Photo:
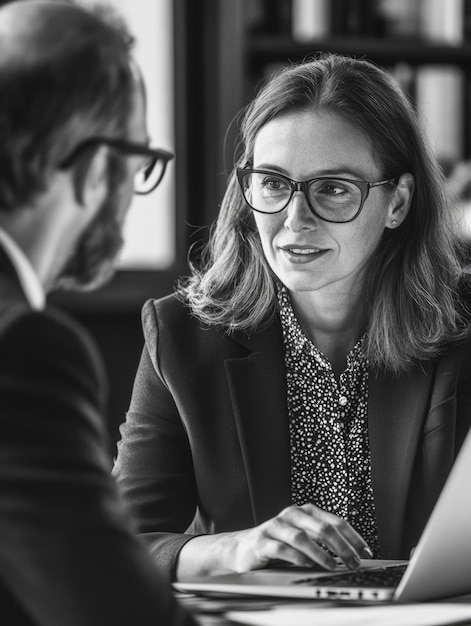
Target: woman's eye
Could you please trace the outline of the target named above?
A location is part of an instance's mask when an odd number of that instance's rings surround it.
[[[263,187],[268,190],[277,191],[287,189],[287,185],[281,180],[277,178],[265,178],[263,182]]]
[[[325,184],[320,191],[325,194],[328,195],[341,195],[346,193],[349,191],[344,188],[335,184],[329,183],[330,184]]]
[[[264,188],[277,189],[279,188],[279,181],[275,179],[265,179],[263,183]]]

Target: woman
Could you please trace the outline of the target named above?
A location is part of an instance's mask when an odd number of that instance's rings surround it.
[[[471,357],[464,295],[467,283],[462,251],[453,236],[441,172],[429,152],[412,108],[390,75],[367,62],[328,54],[276,74],[248,107],[241,128],[243,154],[232,176],[203,262],[181,286],[177,295],[146,303],[143,312],[145,345],[114,472],[156,562],[173,578],[261,567],[273,560],[335,568],[335,554],[352,570],[362,557],[407,558],[427,520],[471,421]]]

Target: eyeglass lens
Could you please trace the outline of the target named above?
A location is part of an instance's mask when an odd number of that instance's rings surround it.
[[[355,216],[362,203],[362,191],[356,184],[344,180],[331,178],[313,180],[307,188],[307,193],[310,204],[319,216],[330,221],[347,221]],[[288,179],[277,175],[257,172],[255,173],[248,173],[243,177],[242,186],[245,198],[249,205],[255,210],[266,213],[274,213],[283,210],[290,202],[293,191],[292,185]]]
[[[167,162],[165,159],[156,157],[149,157],[138,171],[136,172],[134,180],[134,187],[135,193],[143,195],[149,193],[155,189],[162,179],[166,168]]]

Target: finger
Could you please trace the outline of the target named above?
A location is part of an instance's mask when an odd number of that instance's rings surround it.
[[[345,532],[345,536],[349,541],[355,548],[360,558],[373,558],[373,554],[368,544],[358,532],[347,522],[346,522]]]
[[[324,545],[338,556],[349,568],[354,569],[360,565],[360,559],[367,555],[371,557],[371,553],[366,552],[369,548],[361,536],[352,528],[348,522],[311,504],[307,504],[300,507],[291,507],[283,511],[281,517],[292,525],[302,529],[314,540]]]
[[[270,553],[272,555],[268,561],[277,560],[301,567],[311,567],[315,564],[319,564],[328,569],[333,569],[332,564],[335,568],[335,560],[317,545],[318,554],[315,559],[308,555],[303,551],[294,546],[279,539],[267,540],[266,554]],[[324,553],[328,558],[323,557]]]
[[[359,533],[346,521],[337,517],[335,526],[340,533],[343,540],[348,541],[349,546],[356,551],[356,555],[359,559],[366,558],[373,558],[373,554],[370,549],[367,543]]]
[[[318,542],[314,539],[302,528],[295,525],[288,519],[282,517],[278,517],[273,519],[271,524],[267,526],[265,531],[268,536],[278,543],[277,549],[285,551],[288,550],[290,555],[294,549],[300,556],[294,560],[292,556],[289,562],[300,563],[299,559],[303,560],[305,565],[310,565],[317,564],[329,570],[335,569],[337,563],[334,557],[321,547]],[[279,556],[276,558],[283,558]]]
[[[268,565],[272,562],[280,561],[291,564],[304,567],[313,565],[313,561],[304,554],[291,546],[278,539],[269,537],[265,535],[257,540],[252,546],[253,550],[244,550],[242,555],[238,558],[235,564],[235,571],[242,572],[254,569],[259,569]]]
[[[342,562],[350,569],[357,569],[360,565],[360,557],[356,549],[348,540],[338,526],[327,521],[319,522],[319,527],[317,531],[318,541],[325,545],[327,549],[335,553]]]
[[[332,513],[323,510],[312,504],[308,504],[300,507],[302,513],[306,514],[308,518],[313,520],[315,524],[319,522],[328,526],[330,525],[338,531],[351,545],[356,551],[358,555],[362,557],[367,555],[372,557],[368,544],[354,528],[344,519]]]

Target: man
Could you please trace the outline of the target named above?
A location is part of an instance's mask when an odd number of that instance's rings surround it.
[[[148,148],[143,83],[130,55],[131,40],[116,20],[57,0],[21,0],[0,8],[0,616],[1,625],[77,626],[194,624],[194,620],[177,606],[170,589],[163,584],[132,531],[110,475],[102,418],[105,382],[102,366],[91,339],[76,323],[62,313],[45,308],[45,292],[60,285],[90,288],[110,276],[121,241],[121,226],[136,183],[145,192],[159,183],[170,154]]]

